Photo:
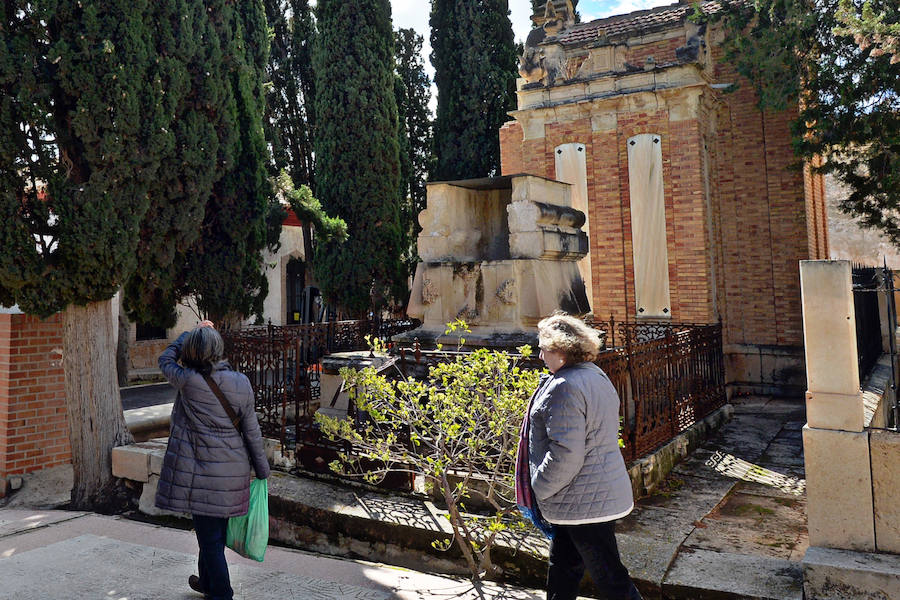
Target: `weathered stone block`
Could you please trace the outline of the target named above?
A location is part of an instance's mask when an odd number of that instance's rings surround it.
[[[732,382],[758,382],[762,381],[761,368],[761,358],[758,350],[746,348],[734,349],[724,348],[725,358],[726,380]]]
[[[822,392],[806,392],[807,421],[811,428],[862,432],[864,428],[864,414],[862,398],[859,393],[850,395],[840,394],[830,394]]]
[[[885,554],[867,553],[810,546],[803,560],[803,587],[805,600],[886,600],[900,598],[900,556]]]
[[[139,502],[139,511],[150,516],[173,516],[187,519],[191,519],[191,515],[163,510],[156,507],[155,502],[155,497],[158,485],[159,479],[158,475],[152,475],[143,486],[142,493]]]
[[[805,426],[803,432],[808,509],[809,545],[867,551],[875,551],[875,535],[873,523],[873,505],[868,433],[815,429]]]
[[[133,445],[116,447],[112,449],[112,470],[113,476],[140,482],[147,482],[150,474],[150,460],[151,450],[141,447],[138,443]]]
[[[803,324],[807,371],[807,389],[812,392],[821,392],[850,395],[857,393],[859,385],[856,345],[855,315],[851,285],[851,267],[849,261],[801,261],[800,266],[803,313]]]
[[[900,433],[887,430],[871,430],[869,434],[871,456],[876,543],[878,551],[900,554],[900,505],[898,501],[900,494]]]

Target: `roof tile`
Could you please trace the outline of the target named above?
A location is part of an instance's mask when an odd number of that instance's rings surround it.
[[[612,37],[654,31],[682,24],[687,16],[693,12],[693,6],[686,4],[674,4],[653,9],[634,12],[596,20],[586,23],[577,24],[556,36],[547,38],[544,43],[559,43],[567,46],[578,45],[584,45],[600,40],[603,36]],[[707,12],[715,12],[719,10],[721,4],[716,0],[701,3],[702,8]]]

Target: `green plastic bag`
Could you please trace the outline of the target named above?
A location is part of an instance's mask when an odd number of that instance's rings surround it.
[[[250,484],[250,491],[249,508],[247,514],[237,517],[229,518],[227,528],[226,545],[242,556],[261,562],[263,561],[268,542],[269,532],[268,503],[268,496],[267,479],[253,479]]]

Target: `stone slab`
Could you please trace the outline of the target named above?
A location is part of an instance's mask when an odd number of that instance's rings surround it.
[[[762,466],[772,467],[785,466],[804,468],[805,463],[801,436],[797,435],[795,439],[787,439],[783,438],[779,436],[768,446],[758,462]]]
[[[873,497],[877,551],[900,553],[900,481],[900,433],[887,430],[872,430],[869,435],[872,471]]]
[[[91,598],[113,600],[163,600],[197,598],[186,586],[187,577],[196,571],[196,556],[87,534],[9,557],[0,561],[0,577],[3,581],[3,592],[6,597],[22,600],[42,600],[50,598]],[[390,598],[388,593],[325,580],[278,572],[271,572],[242,565],[230,565],[236,600],[315,598],[325,600],[355,599],[360,600],[380,600]]]
[[[707,449],[720,450],[736,455],[744,460],[755,461],[760,457],[781,429],[782,421],[776,418],[744,416],[740,428],[726,428],[703,446]]]
[[[701,519],[711,511],[729,492],[736,483],[733,479],[722,477],[715,479],[707,479],[685,474],[672,474],[654,493],[637,501],[640,507],[658,507],[678,512],[686,516],[692,516],[696,519]]]
[[[629,570],[629,574],[643,592],[645,588],[658,589],[661,585],[670,564],[677,553],[679,547],[679,543],[660,540],[638,535],[625,534],[617,532],[616,536],[618,548],[623,562]]]
[[[803,560],[804,591],[808,600],[892,600],[900,597],[900,555],[865,553],[818,547],[810,547]]]
[[[162,404],[132,409],[124,411],[126,424],[136,441],[141,442],[162,436],[167,436],[170,428],[171,414],[174,403]]]
[[[710,550],[687,550],[679,553],[665,578],[662,588],[664,598],[672,600],[724,600],[728,599],[755,600],[803,600],[801,564],[785,560],[718,552]]]
[[[728,553],[788,559],[793,555],[801,558],[806,549],[805,498],[790,499],[734,493],[726,497],[712,513],[706,516],[685,542],[684,546]]]
[[[807,370],[807,389],[811,392],[823,392],[835,394],[856,394],[859,388],[854,304],[851,286],[851,266],[849,261],[800,261],[800,272],[804,342]]]
[[[655,540],[659,542],[681,544],[693,530],[696,515],[683,513],[679,511],[664,508],[646,507],[638,505],[630,515],[618,521],[616,529],[617,534],[626,534],[636,537]]]
[[[863,431],[865,423],[865,417],[863,397],[858,391],[852,394],[839,394],[820,392],[807,392],[806,396],[807,412],[809,426],[814,428],[851,431]]]
[[[811,545],[867,551],[875,551],[874,511],[868,433],[860,433],[807,428],[803,430],[806,463],[809,537]]]
[[[42,511],[7,509],[0,511],[0,538],[28,532],[57,523],[80,517],[88,513],[50,510]]]

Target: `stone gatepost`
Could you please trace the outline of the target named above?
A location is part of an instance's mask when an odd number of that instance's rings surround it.
[[[872,486],[868,436],[864,426],[864,409],[858,373],[855,320],[850,263],[846,261],[800,261],[800,270],[807,381],[806,403],[807,421],[803,434],[807,483],[809,545],[864,551],[875,551]]]
[[[804,597],[808,600],[862,600],[900,597],[900,514],[896,502],[900,488],[897,466],[900,455],[900,434],[895,431],[871,429],[867,423],[858,372],[855,317],[850,263],[846,261],[800,261],[800,271],[807,380],[806,404],[808,421],[803,430],[807,492],[809,547],[803,559]]]

